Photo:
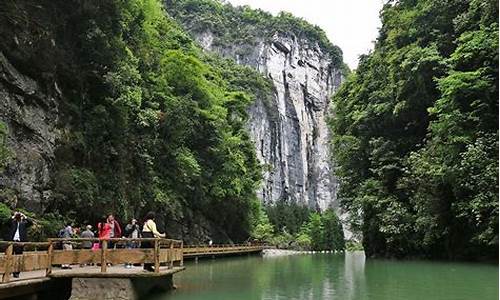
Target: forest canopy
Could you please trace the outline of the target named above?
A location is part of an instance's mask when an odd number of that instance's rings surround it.
[[[494,0],[482,0],[462,1],[400,0],[387,3],[381,12],[382,26],[373,52],[362,57],[358,69],[349,77],[333,100],[333,117],[329,121],[333,136],[332,145],[337,174],[340,179],[340,200],[344,207],[351,212],[353,225],[362,232],[364,248],[368,255],[397,256],[421,256],[447,258],[498,258],[498,2]]]

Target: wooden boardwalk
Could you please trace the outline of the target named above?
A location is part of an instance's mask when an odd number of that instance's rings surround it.
[[[240,245],[210,245],[184,246],[182,241],[167,239],[112,239],[108,240],[88,239],[51,239],[46,242],[33,242],[29,243],[7,242],[0,241],[0,245],[6,252],[0,255],[0,272],[2,276],[0,284],[0,299],[1,297],[1,290],[18,285],[24,285],[35,284],[55,278],[127,278],[164,276],[184,270],[183,264],[184,258],[194,258],[208,256],[218,256],[261,252],[265,246],[248,244]],[[125,263],[139,265],[147,263],[153,265],[153,271],[146,271],[141,267],[124,268]],[[101,243],[101,248],[96,250],[80,248],[83,242]],[[126,249],[132,244],[137,246],[141,243],[149,243],[152,248],[138,248]],[[64,250],[58,249],[63,243],[72,244],[75,250]],[[15,254],[15,247],[24,247],[24,253],[20,255]],[[71,265],[73,269],[60,269],[60,265]],[[21,272],[21,276],[17,278],[12,277],[12,272]],[[107,246],[112,243],[113,248]]]
[[[210,246],[206,245],[188,246],[184,246],[183,251],[183,257],[186,258],[198,257],[211,256],[217,256],[237,254],[256,253],[261,252],[265,247],[261,245],[241,244],[239,245],[212,245]]]
[[[1,289],[3,284],[15,279],[10,275],[14,272],[21,272],[25,276],[33,278],[42,277],[109,277],[138,276],[143,273],[153,276],[165,273],[167,269],[172,269],[176,266],[183,267],[183,245],[181,241],[166,239],[115,239],[98,241],[98,239],[53,239],[46,242],[32,243],[0,242],[0,246],[4,246],[5,252],[0,258],[0,274],[2,274]],[[116,268],[108,269],[108,265],[141,264],[146,263],[151,264],[154,272],[138,272],[134,268],[121,270]],[[95,250],[81,248],[82,242],[100,243],[101,247]],[[126,249],[127,245],[137,245],[141,243],[148,243],[152,248],[138,248]],[[73,245],[74,250],[61,250],[56,248],[64,243]],[[57,269],[53,267],[62,265],[77,265],[76,269]],[[21,247],[26,250],[22,254],[15,255],[16,249]],[[87,268],[77,268],[81,265],[94,265]],[[113,242],[113,249],[107,246]]]
[[[110,278],[110,280],[140,280],[144,279],[148,282],[158,282],[163,285],[170,286],[172,275],[177,272],[184,270],[183,263],[183,245],[182,241],[166,239],[112,239],[108,240],[88,239],[52,239],[46,242],[32,242],[28,243],[12,242],[0,242],[0,246],[5,250],[4,254],[0,254],[0,299],[9,298],[39,296],[43,299],[68,299],[63,297],[71,292],[72,278],[95,280],[97,278]],[[139,267],[124,268],[124,264],[133,264],[140,265],[146,263],[151,265],[151,272]],[[100,249],[83,249],[82,246],[86,243],[100,243]],[[72,245],[74,250],[61,250],[63,244]],[[140,242],[148,248],[126,248],[134,245],[138,246]],[[52,298],[51,291],[59,291],[58,296],[61,298]],[[14,272],[21,272],[20,277],[16,278],[12,276]],[[72,269],[61,269],[62,265],[71,265]],[[24,250],[22,254],[16,254],[20,249]]]

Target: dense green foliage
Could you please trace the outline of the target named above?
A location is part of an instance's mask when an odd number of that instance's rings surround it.
[[[310,244],[308,248],[314,250],[345,250],[345,242],[341,223],[335,213],[331,210],[327,210],[321,214],[317,213],[311,213],[307,222],[303,224],[300,231],[297,236],[298,244],[307,245],[307,238],[309,238]]]
[[[252,238],[272,244],[281,248],[292,248],[306,250],[345,250],[345,241],[341,222],[336,215],[333,210],[327,210],[319,214],[305,206],[299,204],[280,201],[275,204],[266,206],[261,212],[252,232]]]
[[[101,1],[96,2],[64,1],[24,1],[8,2],[1,13],[21,16],[27,20],[25,27],[15,27],[16,19],[6,19],[18,32],[1,31],[6,41],[14,41],[14,34],[31,39],[35,47],[15,47],[3,49],[21,70],[39,81],[41,85],[51,87],[56,81],[65,101],[60,102],[62,135],[56,155],[53,195],[46,204],[45,211],[62,215],[78,223],[98,221],[104,213],[114,212],[123,222],[132,217],[142,218],[147,210],[156,210],[160,219],[167,222],[167,235],[178,237],[195,226],[222,233],[217,239],[243,240],[247,238],[260,209],[255,193],[260,178],[260,170],[253,144],[243,126],[247,119],[246,107],[270,85],[254,71],[219,58],[204,56],[192,41],[168,15],[157,0]]]
[[[248,6],[233,6],[229,3],[225,3],[215,0],[165,0],[166,6],[173,17],[188,27],[190,31],[203,32],[209,31],[214,34],[213,45],[228,48],[234,45],[244,45],[248,47],[239,47],[241,51],[252,51],[252,47],[261,38],[269,39],[277,32],[286,34],[293,33],[300,39],[304,39],[312,44],[318,44],[323,51],[331,56],[333,65],[338,67],[342,65],[342,51],[331,43],[322,29],[288,13],[282,12],[275,17],[268,13],[258,9],[253,9]]]
[[[333,149],[336,172],[341,181],[340,200],[352,214],[354,225],[363,232],[365,249],[368,255],[413,256],[460,258],[498,257],[498,2],[494,0],[456,0],[444,1],[422,0],[389,1],[384,7],[381,14],[383,24],[374,51],[362,58],[355,74],[349,78],[334,98],[334,117],[329,121],[333,132]]]
[[[302,225],[309,219],[309,216],[312,212],[312,210],[306,206],[299,204],[294,203],[290,203],[283,201],[279,201],[273,205],[269,205],[265,207],[266,211],[270,221],[279,233],[285,231],[294,234],[298,233]]]

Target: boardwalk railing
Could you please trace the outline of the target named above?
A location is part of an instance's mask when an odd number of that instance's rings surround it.
[[[223,244],[219,245],[192,245],[184,246],[183,251],[185,257],[193,257],[209,255],[234,254],[239,253],[247,253],[258,252],[262,251],[265,247],[261,245],[249,244],[237,244],[233,245],[229,244]]]
[[[107,272],[107,264],[130,264],[149,263],[154,265],[154,272],[159,273],[161,264],[172,268],[176,262],[181,266],[183,265],[183,242],[178,240],[149,238],[129,239],[124,238],[103,240],[78,238],[79,239],[50,239],[46,242],[10,242],[0,241],[0,247],[5,248],[5,253],[0,256],[0,274],[3,274],[2,283],[9,282],[11,272],[23,272],[39,270],[45,270],[45,276],[50,276],[53,265],[92,264],[100,265],[100,272]],[[85,242],[88,244],[99,243],[100,249],[85,249],[81,247]],[[68,244],[73,245],[73,250],[59,250],[59,245]],[[147,242],[148,248],[126,248],[132,245],[138,246]],[[24,248],[23,254],[16,254],[16,249]]]

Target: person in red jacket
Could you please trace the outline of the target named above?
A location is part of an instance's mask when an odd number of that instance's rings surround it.
[[[104,216],[102,219],[102,221],[97,224],[98,231],[98,235],[99,239],[104,240],[108,240],[111,236],[111,226],[107,219],[108,218]]]
[[[98,227],[99,237],[100,239],[121,238],[122,232],[121,226],[120,226],[119,222],[115,220],[114,216],[111,214],[106,218],[105,216],[103,222],[98,223]]]

